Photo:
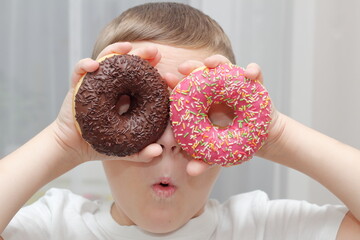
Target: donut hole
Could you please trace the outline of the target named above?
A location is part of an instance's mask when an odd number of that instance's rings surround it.
[[[131,101],[131,97],[128,95],[122,95],[120,96],[119,97],[116,106],[117,111],[119,115],[122,115],[129,111]]]
[[[211,105],[208,114],[209,119],[213,125],[214,125],[220,128],[225,128],[232,124],[233,120],[236,116],[234,110],[229,106],[225,103],[221,102],[216,102]]]

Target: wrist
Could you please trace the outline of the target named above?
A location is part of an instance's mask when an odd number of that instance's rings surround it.
[[[85,162],[85,161],[80,149],[75,146],[78,144],[70,144],[69,137],[64,131],[64,129],[59,125],[57,120],[56,120],[48,126],[48,128],[44,131],[48,131],[49,137],[50,138],[52,143],[53,143],[53,149],[55,150],[56,156],[53,157],[57,159],[61,162],[61,164],[67,165],[71,168],[73,168],[82,163]]]
[[[269,135],[265,143],[262,147],[257,153],[257,157],[258,156],[262,158],[274,161],[280,156],[284,147],[286,135],[285,132],[287,124],[287,122],[289,119],[288,117],[278,112],[275,112],[272,117],[272,123],[270,126],[269,131]]]

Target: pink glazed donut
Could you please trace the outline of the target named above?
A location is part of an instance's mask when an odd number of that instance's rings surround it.
[[[244,77],[244,70],[237,66],[230,64],[225,64],[211,69],[203,67],[194,71],[180,82],[171,93],[170,100],[170,117],[175,137],[177,141],[184,150],[194,158],[205,162],[209,164],[215,164],[223,166],[231,166],[239,164],[251,159],[255,152],[261,148],[268,135],[268,130],[271,120],[271,101],[268,93],[259,81],[251,80]],[[208,112],[212,104],[218,103],[225,103],[234,110],[235,117],[230,125],[224,128],[213,125],[208,116]]]

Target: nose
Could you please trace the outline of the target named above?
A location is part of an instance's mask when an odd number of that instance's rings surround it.
[[[169,123],[166,129],[163,134],[157,142],[162,148],[163,150],[163,155],[164,153],[166,154],[170,153],[175,154],[179,152],[181,148],[180,147],[177,143],[174,137],[174,136],[170,123]]]

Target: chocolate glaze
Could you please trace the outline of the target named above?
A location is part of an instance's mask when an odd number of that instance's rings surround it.
[[[79,125],[83,138],[97,151],[107,155],[120,156],[127,156],[138,152],[148,145],[157,141],[165,130],[169,119],[169,92],[166,84],[155,68],[146,61],[137,56],[127,55],[114,55],[101,62],[98,70],[92,73],[87,73],[75,97],[75,117]],[[130,106],[127,112],[121,115],[118,113],[117,102],[121,95],[128,95],[130,98]]]

